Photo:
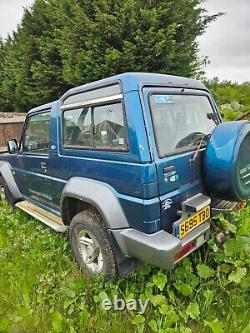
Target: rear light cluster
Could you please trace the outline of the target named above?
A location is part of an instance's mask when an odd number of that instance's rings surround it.
[[[184,247],[180,248],[182,249],[176,253],[175,258],[174,256],[175,262],[176,262],[183,257],[188,253],[195,248],[196,242],[194,239],[193,241],[192,241],[184,246]]]

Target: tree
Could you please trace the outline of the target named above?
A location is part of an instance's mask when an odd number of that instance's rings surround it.
[[[0,37],[0,83],[3,82],[4,78],[4,73],[3,75],[4,67],[4,57],[5,59],[4,53],[5,49],[4,51],[4,45],[2,40]],[[3,105],[4,103],[4,98],[0,90],[0,105]]]
[[[230,120],[245,118],[250,118],[249,114],[250,106],[250,82],[246,82],[239,84],[235,82],[227,81],[221,81],[216,77],[215,79],[209,80],[205,82],[206,86],[209,87],[214,96],[219,108],[222,115],[225,119]]]
[[[209,16],[201,6],[202,0],[170,0],[166,1],[154,0],[126,0],[122,1],[114,0],[36,0],[31,9],[26,9],[21,23],[16,32],[0,48],[1,65],[0,72],[0,89],[1,95],[0,108],[18,111],[26,111],[33,106],[56,99],[70,87],[99,79],[126,71],[142,71],[171,74],[195,77],[199,75],[201,63],[197,55],[197,36],[201,35],[209,23],[216,19],[217,15]]]

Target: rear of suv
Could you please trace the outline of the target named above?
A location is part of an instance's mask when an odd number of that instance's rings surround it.
[[[107,274],[110,278],[128,273],[143,261],[170,270],[177,262],[206,242],[210,235],[210,219],[213,212],[233,209],[239,201],[248,199],[250,195],[250,123],[245,121],[223,123],[210,93],[201,82],[185,78],[159,74],[139,73],[126,73],[71,89],[57,101],[33,109],[28,113],[20,143],[12,140],[8,143],[9,153],[1,156],[0,163],[1,182],[10,203],[18,207],[59,232],[69,231],[71,245],[76,258],[86,272]]]

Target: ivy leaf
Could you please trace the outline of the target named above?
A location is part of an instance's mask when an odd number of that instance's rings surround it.
[[[235,271],[231,272],[231,273],[228,278],[230,282],[240,283],[242,279],[246,274],[246,268],[240,268]]]
[[[177,316],[177,314],[173,307],[172,306],[169,308],[169,312],[167,318],[167,322],[170,327],[173,323],[177,323],[178,322],[180,318],[178,314]]]
[[[163,315],[167,315],[169,312],[169,307],[165,304],[161,305],[161,306],[159,310],[159,312]]]
[[[184,296],[191,296],[193,292],[193,291],[192,287],[188,284],[185,283],[181,281],[177,281],[174,285],[177,290]]]
[[[158,332],[158,326],[156,320],[152,319],[153,320],[150,320],[148,324],[150,328],[151,328],[153,332]]]
[[[197,319],[199,317],[200,313],[199,307],[198,303],[194,302],[196,303],[190,303],[186,311],[187,315],[191,317],[193,319]]]
[[[166,302],[166,297],[160,294],[156,295],[152,295],[150,299],[151,303],[155,306],[163,304],[167,303]]]
[[[193,274],[189,274],[187,277],[190,282],[190,283],[193,288],[197,286],[199,283],[200,282],[198,277],[197,276]]]
[[[132,320],[132,324],[135,325],[140,325],[144,324],[145,320],[145,318],[141,315],[136,315],[134,319]]]
[[[154,284],[158,287],[156,288],[160,289],[162,292],[166,284],[167,280],[167,279],[166,275],[162,273],[159,273],[153,276],[153,280]]]
[[[215,271],[208,266],[204,264],[198,264],[197,266],[198,274],[200,277],[206,279],[215,275]]]
[[[220,322],[219,322],[217,318],[215,320],[211,321],[204,321],[205,325],[210,327],[213,333],[224,333],[224,331]]]

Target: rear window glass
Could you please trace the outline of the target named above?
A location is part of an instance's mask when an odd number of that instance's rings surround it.
[[[206,96],[190,95],[175,95],[153,94],[150,97],[150,105],[158,151],[160,157],[166,156],[170,154],[174,154],[185,151],[194,150],[197,146],[206,144],[207,138],[217,124],[210,102]]]

